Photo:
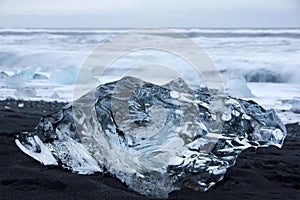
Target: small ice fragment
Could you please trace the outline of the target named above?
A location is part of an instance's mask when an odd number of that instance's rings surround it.
[[[20,108],[24,107],[24,103],[19,103],[18,106]]]

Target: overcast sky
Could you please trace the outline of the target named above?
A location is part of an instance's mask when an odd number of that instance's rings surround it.
[[[97,0],[5,0],[0,0],[0,27],[56,27],[60,28],[79,27],[176,27],[300,27],[300,0],[195,0]]]

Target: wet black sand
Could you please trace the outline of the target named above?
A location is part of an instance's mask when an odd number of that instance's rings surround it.
[[[130,191],[126,186],[110,175],[97,174],[88,176],[73,174],[59,168],[54,168],[44,167],[38,162],[21,152],[14,143],[14,137],[17,132],[22,131],[32,131],[37,124],[41,116],[59,109],[64,104],[52,102],[44,102],[5,100],[7,101],[0,101],[0,199],[71,199],[145,199],[147,198]],[[274,147],[262,148],[258,150],[250,149],[242,153],[238,159],[236,165],[228,170],[223,181],[219,182],[217,185],[206,192],[197,192],[189,189],[185,189],[171,193],[169,198],[176,199],[196,199],[200,200],[211,199],[273,199],[296,199],[300,199],[300,126],[297,124],[287,124],[288,136],[282,149]],[[17,107],[23,103],[24,107]]]

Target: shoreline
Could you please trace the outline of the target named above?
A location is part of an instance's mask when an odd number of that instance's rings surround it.
[[[109,174],[79,175],[70,172],[56,167],[45,167],[25,154],[15,145],[14,140],[15,134],[21,131],[33,131],[42,116],[57,111],[67,103],[59,102],[33,101],[26,101],[9,99],[0,101],[0,155],[1,159],[0,168],[0,190],[3,199],[84,199],[150,199],[129,190],[127,186]],[[235,165],[228,170],[223,180],[218,183],[206,192],[196,191],[188,189],[172,192],[168,197],[179,199],[297,199],[300,189],[300,124],[286,124],[288,134],[281,149],[275,147],[261,148],[257,150],[253,148],[247,150],[240,154]]]

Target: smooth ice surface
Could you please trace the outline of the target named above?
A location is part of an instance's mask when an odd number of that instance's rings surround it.
[[[107,171],[114,175],[126,184],[133,190],[141,194],[153,197],[166,198],[171,191],[187,187],[197,190],[205,191],[222,179],[228,167],[233,166],[237,157],[244,149],[251,147],[282,146],[286,133],[285,127],[276,114],[274,110],[266,110],[253,101],[247,101],[242,99],[218,96],[224,103],[224,111],[220,117],[213,110],[214,105],[209,91],[205,88],[194,90],[188,87],[184,81],[179,78],[161,86],[152,84],[133,77],[125,77],[118,81],[98,86],[95,91],[90,92],[58,112],[43,117],[33,133],[25,134],[20,134],[16,141],[21,150],[44,164],[59,165],[76,173],[85,174]],[[217,123],[221,128],[214,128]]]

